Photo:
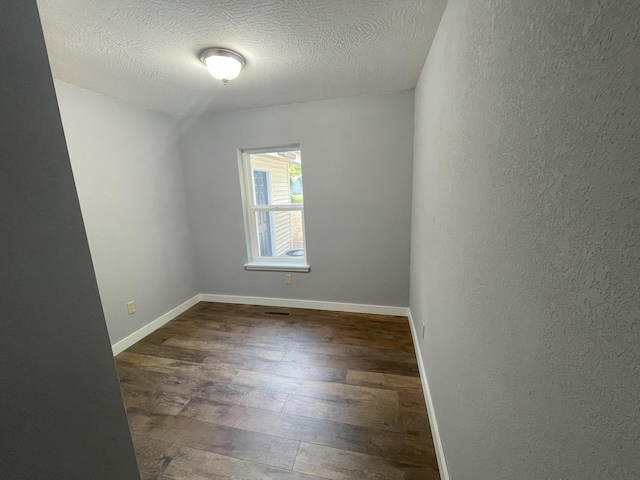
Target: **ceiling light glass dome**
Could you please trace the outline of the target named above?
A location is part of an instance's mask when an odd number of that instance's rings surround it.
[[[231,50],[222,48],[211,48],[202,52],[200,56],[201,61],[205,64],[208,70],[213,77],[222,81],[225,85],[228,81],[236,78],[239,74],[246,62],[243,56]]]

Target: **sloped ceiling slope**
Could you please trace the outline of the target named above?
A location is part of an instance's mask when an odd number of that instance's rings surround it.
[[[331,98],[406,90],[415,86],[446,4],[445,0],[39,0],[39,7],[54,78],[146,108],[178,117]],[[214,46],[231,48],[246,56],[247,64],[240,76],[225,87],[210,76],[198,57],[201,50]]]

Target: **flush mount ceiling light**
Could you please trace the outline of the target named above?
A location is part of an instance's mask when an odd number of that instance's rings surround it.
[[[241,69],[246,63],[245,58],[238,53],[228,49],[222,48],[210,48],[203,51],[200,55],[200,59],[206,66],[210,74],[215,78],[220,80],[226,85],[228,81],[236,78],[239,74]]]

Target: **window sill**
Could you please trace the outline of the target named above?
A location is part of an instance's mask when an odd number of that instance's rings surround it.
[[[306,272],[310,272],[310,266],[306,264],[298,264],[275,262],[252,262],[244,265],[245,270],[250,271],[263,271]]]

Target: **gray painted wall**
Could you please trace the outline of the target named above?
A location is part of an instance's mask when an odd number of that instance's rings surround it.
[[[185,168],[191,228],[194,235],[201,293],[259,296],[402,306],[408,305],[409,255],[413,122],[413,91],[392,94],[347,98],[189,118],[182,121],[181,150]],[[293,286],[285,286],[283,272],[245,272],[243,265],[247,261],[236,149],[285,145],[295,143],[301,144],[305,195],[305,217],[308,255],[311,273],[293,273]]]
[[[416,323],[426,322],[427,339],[420,343],[452,480],[640,479],[640,296],[639,285],[640,243],[640,89],[640,4],[634,0],[612,2],[535,0],[517,2],[450,0],[416,91],[411,287],[411,309]]]
[[[177,140],[176,121],[160,114],[145,111],[57,80],[55,85],[72,165],[110,338],[115,343],[154,320],[198,293],[196,289],[193,248],[188,221],[184,179]],[[137,312],[128,316],[126,305],[129,300],[135,300]]]
[[[0,327],[0,478],[7,480],[39,479],[98,480],[133,480],[139,477],[117,379],[59,115],[35,1],[0,2],[0,127]]]

